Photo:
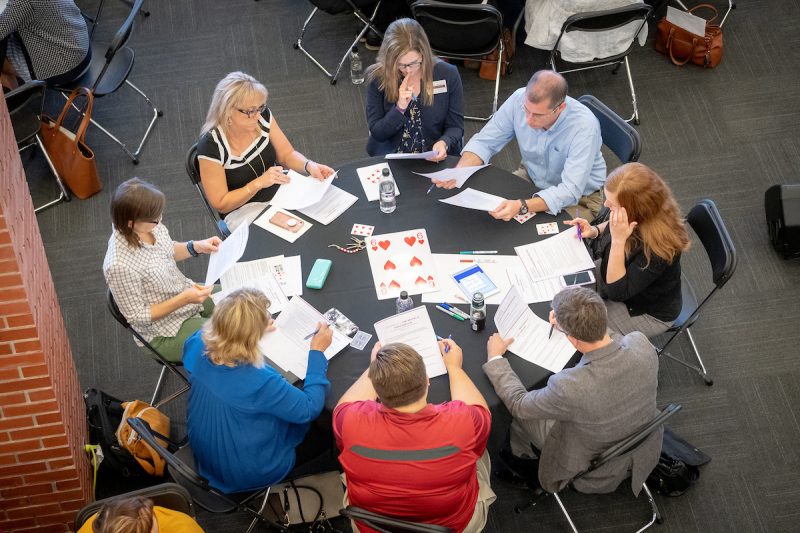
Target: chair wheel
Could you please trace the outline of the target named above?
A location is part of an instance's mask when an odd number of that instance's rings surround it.
[[[161,110],[157,110],[157,116],[162,117],[163,115],[163,111]]]
[[[296,41],[294,44],[293,42],[293,47],[295,50],[299,49],[299,45]]]
[[[134,158],[133,160],[132,158],[132,162],[134,165],[138,165],[139,163],[139,162],[138,158]]]
[[[633,120],[633,123],[638,126],[639,124],[640,126],[640,121],[638,117]]]
[[[664,518],[659,514],[656,518],[656,523],[661,524],[665,523],[664,522]]]
[[[144,17],[148,17],[150,16],[150,12],[146,10],[143,10],[142,13]]]
[[[708,386],[712,386],[714,382],[713,379],[707,376],[703,376],[703,379],[706,385]]]
[[[330,82],[331,85],[336,85],[337,81],[337,79],[332,79]]]

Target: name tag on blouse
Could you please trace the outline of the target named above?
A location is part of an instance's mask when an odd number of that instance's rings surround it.
[[[433,83],[433,94],[447,93],[447,84],[446,80],[434,80]]]

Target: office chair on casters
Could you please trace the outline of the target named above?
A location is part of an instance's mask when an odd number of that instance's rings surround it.
[[[127,422],[135,432],[163,458],[167,465],[167,470],[171,478],[189,492],[195,504],[208,512],[215,513],[245,512],[254,517],[246,533],[251,532],[256,525],[260,522],[279,530],[288,531],[288,528],[267,519],[262,513],[266,507],[271,487],[267,487],[253,491],[231,495],[227,495],[211,487],[206,479],[195,471],[194,459],[192,451],[188,445],[178,449],[175,453],[163,447],[156,438],[147,422],[140,418],[128,418]],[[258,508],[250,505],[263,497],[263,500]]]
[[[162,369],[157,382],[150,404],[157,407],[161,406],[173,400],[190,389],[190,384],[187,378],[176,368],[183,365],[179,362],[171,362],[167,360],[148,342],[133,328],[118,308],[110,288],[107,291],[107,306],[113,318],[119,323],[141,342],[145,348],[149,350],[158,363],[162,365]],[[167,370],[175,375],[179,380],[183,382],[184,386],[168,397],[156,404],[163,386]]]
[[[39,134],[41,126],[41,118],[44,101],[45,89],[45,81],[31,81],[5,94],[5,99],[11,120],[16,142],[20,153],[33,146],[38,146],[42,152],[60,190],[59,196],[55,199],[35,208],[34,212],[38,212],[62,201],[70,201],[70,196],[68,191],[43,144]]]
[[[561,32],[551,51],[549,62],[552,70],[564,73],[573,72],[614,65],[613,75],[623,63],[625,64],[633,108],[633,115],[626,121],[639,125],[639,114],[634,85],[627,56],[633,50],[640,32],[647,22],[651,8],[643,4],[634,4],[627,6],[606,10],[574,14],[566,19],[562,27]],[[608,56],[585,61],[567,61],[562,59],[559,45],[566,34],[573,32],[604,32],[618,29],[629,24],[637,25],[638,28],[631,38],[627,48],[623,51]],[[563,63],[576,66],[567,70],[558,71],[557,67],[558,63]]]
[[[438,56],[446,59],[483,61],[482,57],[498,49],[498,56],[493,100],[490,114],[485,117],[464,115],[466,120],[488,121],[497,110],[499,87],[504,54],[502,14],[495,7],[488,4],[456,4],[431,0],[418,0],[411,5],[412,14],[423,28],[429,39],[432,50]]]
[[[637,130],[595,97],[591,95],[584,95],[577,99],[592,111],[600,123],[601,133],[603,144],[609,148],[623,164],[638,161],[641,153],[641,138]]]
[[[148,96],[131,82],[128,77],[133,67],[135,54],[133,49],[126,46],[132,32],[134,22],[144,0],[135,0],[132,9],[108,46],[92,43],[92,57],[88,68],[83,75],[69,84],[52,87],[56,90],[62,92],[65,98],[75,87],[85,87],[90,88],[96,98],[115,92],[125,83],[143,98],[152,109],[153,115],[145,132],[137,148],[133,152],[113,134],[93,119],[90,122],[121,147],[124,152],[129,156],[134,164],[138,164],[138,157],[156,121],[163,113],[154,106]]]
[[[692,208],[687,216],[687,221],[701,241],[711,263],[713,287],[710,291],[699,303],[692,286],[682,273],[682,308],[679,316],[668,331],[673,333],[662,347],[657,349],[659,355],[663,355],[699,373],[707,385],[713,385],[713,380],[708,373],[701,358],[690,329],[698,318],[703,307],[717,291],[723,287],[732,276],[737,266],[738,256],[729,233],[716,206],[712,200],[706,198]],[[682,331],[686,331],[699,366],[695,366],[666,352],[667,348]]]
[[[370,29],[382,37],[383,33],[374,26],[373,21],[381,5],[381,0],[360,0],[310,0],[314,7],[302,26],[299,37],[293,45],[294,48],[299,50],[304,54],[329,78],[332,85],[336,84],[338,76],[353,47],[357,46],[360,40]],[[364,26],[345,52],[335,71],[331,73],[312,55],[304,48],[303,41],[306,31],[312,19],[320,10],[335,15],[346,13],[352,13]],[[372,13],[368,18],[361,9],[369,6],[375,3]],[[399,0],[386,0],[390,2]]]
[[[632,452],[655,432],[659,430],[670,417],[682,409],[680,404],[670,404],[665,408],[649,422],[632,434],[619,442],[592,460],[588,468],[574,476],[567,485],[571,485],[577,480],[589,473],[598,469],[613,459]],[[576,526],[557,493],[549,493],[538,487],[534,492],[533,497],[527,504],[515,507],[515,512],[519,514],[528,508],[534,506],[548,496],[553,496],[574,533],[578,533]],[[657,522],[662,524],[663,518],[645,481],[642,485],[652,512],[649,522],[639,529],[637,533],[644,531]]]
[[[373,529],[382,533],[450,533],[454,530],[443,526],[413,522],[381,515],[365,509],[353,506],[349,506],[344,509],[340,510],[341,514],[352,520],[361,522]]]
[[[100,17],[104,4],[104,0],[99,0],[94,15],[89,15],[83,10],[81,10],[81,14],[90,26],[89,33],[90,41],[93,36],[94,30],[99,23]],[[141,6],[139,12],[145,17],[150,17],[150,12]],[[132,7],[133,7],[133,0],[119,0],[122,2]]]
[[[230,231],[219,213],[212,208],[205,194],[200,177],[198,157],[197,156],[197,144],[195,143],[188,151],[186,159],[186,171],[192,183],[198,192],[205,207],[215,227],[220,238],[223,239],[230,235]]]
[[[79,530],[90,518],[100,510],[105,503],[115,500],[139,496],[152,500],[154,505],[183,513],[193,518],[196,516],[194,504],[188,491],[176,483],[165,483],[154,486],[148,487],[123,494],[107,498],[90,503],[79,510],[75,519],[75,531]]]

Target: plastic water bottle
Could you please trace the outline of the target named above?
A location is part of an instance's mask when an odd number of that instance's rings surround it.
[[[388,167],[382,170],[382,176],[379,185],[379,196],[380,210],[384,213],[391,213],[396,209],[395,184]]]
[[[396,300],[396,313],[399,314],[406,311],[413,309],[414,305],[412,298],[408,295],[407,291],[401,291],[400,296]]]
[[[365,81],[363,63],[358,53],[358,48],[354,46],[352,49],[350,56],[350,64],[351,80],[353,84],[361,84]]]
[[[484,296],[481,292],[475,292],[473,295],[470,307],[470,318],[472,330],[478,332],[483,331],[485,327],[486,315]]]

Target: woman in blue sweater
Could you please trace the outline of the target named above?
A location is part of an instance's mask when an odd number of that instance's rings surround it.
[[[463,91],[461,80],[456,67],[434,57],[424,30],[415,20],[404,18],[395,21],[388,27],[375,63],[367,70],[368,89],[366,103],[366,113],[370,135],[366,146],[370,157],[390,153],[419,153],[433,150],[437,154],[430,160],[441,161],[449,154],[459,155],[462,147],[464,130]]]
[[[295,448],[302,442],[311,422],[319,416],[330,384],[326,377],[327,361],[323,352],[331,344],[332,332],[325,324],[319,324],[319,332],[311,339],[307,372],[303,389],[295,388],[275,370],[266,364],[257,344],[272,322],[268,309],[270,302],[262,292],[254,289],[238,289],[217,304],[211,319],[204,328],[188,338],[184,346],[184,365],[190,376],[191,387],[188,405],[188,435],[199,473],[208,479],[211,486],[225,493],[240,492],[264,487],[282,480],[296,466]]]

